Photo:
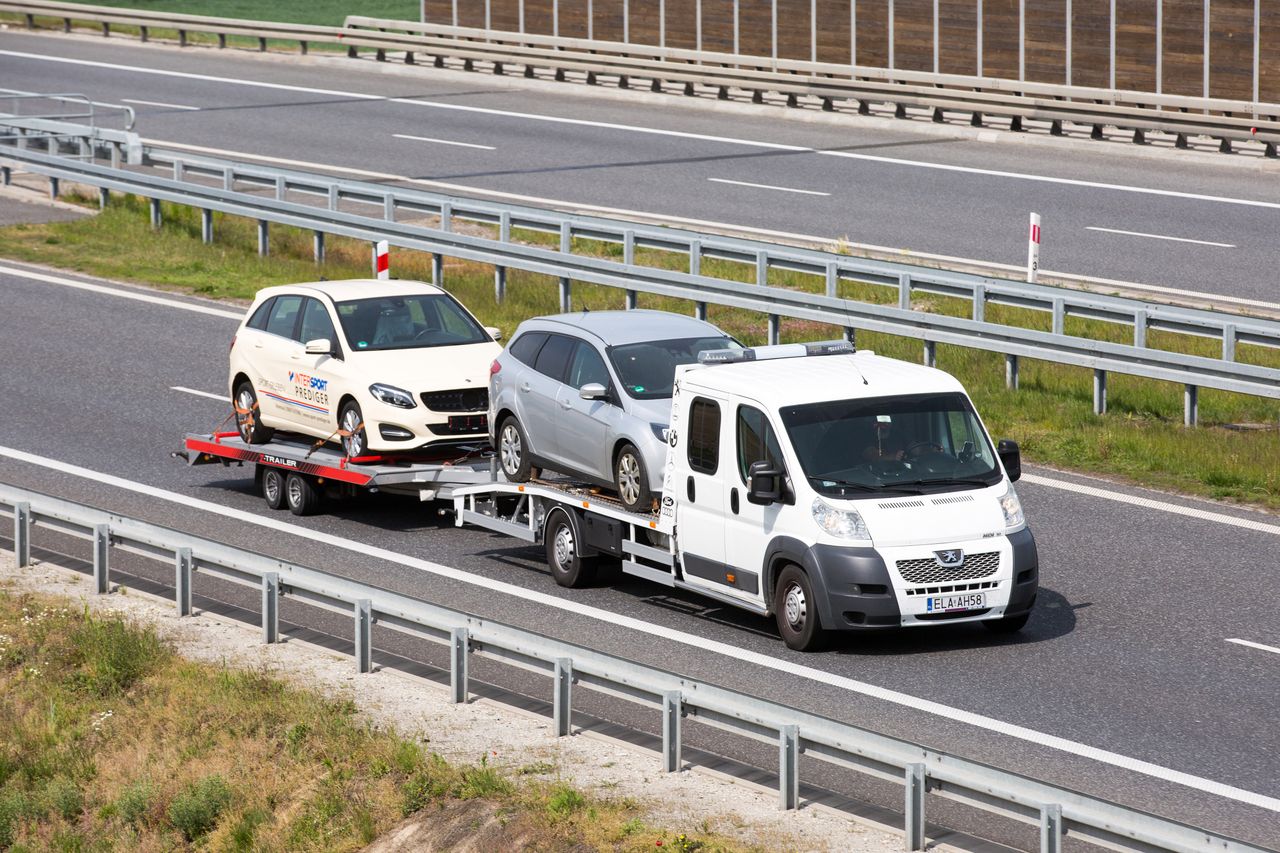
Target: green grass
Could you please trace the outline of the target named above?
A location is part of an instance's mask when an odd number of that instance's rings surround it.
[[[413,0],[362,0],[358,2],[337,2],[333,0],[272,0],[265,2],[258,0],[83,0],[84,4],[217,17],[322,25],[340,26],[347,15],[355,15],[417,21],[420,15],[419,4]]]
[[[1075,470],[1123,477],[1142,484],[1280,509],[1280,401],[1202,389],[1200,403],[1201,428],[1182,427],[1182,387],[1113,373],[1109,378],[1109,412],[1100,418],[1092,413],[1092,371],[1023,358],[1020,391],[1005,389],[1003,356],[955,346],[938,346],[938,366],[958,377],[970,392],[993,435],[1018,440],[1028,461]],[[248,300],[259,287],[278,283],[329,278],[367,277],[370,273],[369,244],[330,237],[326,266],[313,264],[310,231],[272,226],[270,258],[257,257],[254,222],[216,214],[214,246],[201,245],[199,215],[190,209],[164,205],[165,226],[156,234],[149,229],[145,203],[117,197],[102,215],[76,222],[0,228],[0,256],[221,298]],[[555,278],[511,270],[505,302],[496,302],[491,267],[446,258],[444,284],[485,322],[509,334],[526,317],[559,311]],[[708,318],[750,345],[766,339],[764,318],[750,312],[711,305]],[[920,341],[859,331],[858,347],[918,363],[923,355]],[[573,283],[573,306],[595,310],[624,307],[624,294],[619,289]],[[1219,355],[1215,341],[1167,333],[1151,333],[1151,345],[1209,356]],[[393,249],[392,270],[400,278],[430,279],[430,255]],[[784,318],[780,327],[783,341],[838,338],[840,328]],[[1042,312],[988,305],[987,319],[1047,330],[1050,318]],[[1069,318],[1067,331],[1103,340],[1128,341],[1131,331],[1120,325]],[[874,302],[896,302],[896,291],[864,283],[840,282],[840,296]],[[707,260],[702,271],[736,281],[754,282],[754,266]],[[966,301],[915,295],[915,307],[960,316],[971,310]],[[818,277],[771,271],[768,284],[820,292],[824,286]],[[639,251],[637,263],[681,269],[688,259],[670,252]],[[1280,367],[1280,352],[1242,345],[1237,358],[1248,362]],[[689,301],[639,295],[640,306],[691,313]],[[574,251],[620,256],[620,246],[575,240]],[[540,243],[557,243],[557,237],[517,231],[514,238]]]
[[[116,850],[355,851],[369,844],[407,816],[428,808],[434,817],[465,801],[482,801],[535,850],[610,849],[634,852],[678,844],[684,835],[644,824],[633,801],[588,796],[563,783],[531,780],[487,757],[470,766],[452,764],[422,748],[421,739],[372,725],[345,699],[334,700],[290,686],[262,671],[230,669],[182,660],[154,631],[114,616],[96,617],[56,600],[16,594],[0,586],[0,812],[0,850]],[[703,827],[697,842],[705,850],[744,851],[752,848],[727,842]]]

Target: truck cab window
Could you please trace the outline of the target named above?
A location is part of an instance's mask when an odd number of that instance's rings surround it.
[[[719,404],[707,398],[698,397],[691,402],[687,447],[689,466],[695,471],[706,474],[715,474],[718,468],[718,456],[721,418]]]
[[[773,429],[764,413],[752,406],[739,406],[736,426],[737,457],[740,475],[744,484],[748,483],[748,474],[751,464],[758,461],[768,461],[771,467],[783,468],[783,457]]]

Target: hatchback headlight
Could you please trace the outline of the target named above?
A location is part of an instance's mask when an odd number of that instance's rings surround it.
[[[871,539],[868,529],[861,515],[855,510],[838,508],[819,498],[815,498],[811,507],[813,517],[818,526],[828,533],[839,538],[865,540]]]
[[[1025,526],[1025,517],[1018,497],[1011,482],[1005,493],[998,498],[1004,517],[1006,530],[1012,530]]]
[[[403,389],[386,384],[376,383],[369,387],[369,392],[374,398],[383,403],[400,408],[411,409],[416,407],[416,403],[411,393]]]

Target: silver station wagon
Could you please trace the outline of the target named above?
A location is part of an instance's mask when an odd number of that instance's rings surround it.
[[[675,366],[696,362],[700,351],[740,347],[738,343],[714,325],[687,316],[658,311],[636,310],[572,313],[531,319],[522,323],[491,367],[489,429],[505,477],[514,482],[527,481],[536,466],[615,489],[627,509],[648,510],[662,486]]]

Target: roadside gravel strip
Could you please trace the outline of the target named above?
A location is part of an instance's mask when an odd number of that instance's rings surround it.
[[[766,849],[878,853],[902,848],[901,833],[864,825],[817,804],[794,814],[778,811],[776,791],[699,767],[673,774],[661,773],[658,755],[589,730],[564,738],[555,738],[548,718],[480,697],[458,706],[450,702],[448,687],[394,670],[377,670],[369,675],[355,675],[352,658],[292,637],[270,645],[258,642],[253,627],[197,609],[191,617],[177,617],[171,603],[118,585],[113,595],[93,595],[90,579],[76,571],[41,562],[19,571],[10,552],[0,552],[0,589],[66,598],[95,612],[115,613],[156,628],[187,659],[265,672],[302,688],[352,700],[372,723],[422,738],[427,747],[450,761],[469,764],[487,755],[489,763],[510,769],[542,762],[555,766],[556,776],[600,797],[635,799],[647,824],[676,828],[708,826],[716,831]]]

